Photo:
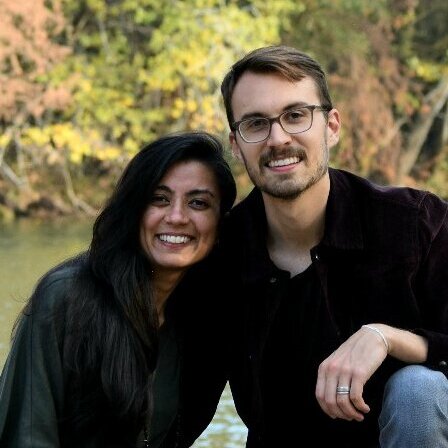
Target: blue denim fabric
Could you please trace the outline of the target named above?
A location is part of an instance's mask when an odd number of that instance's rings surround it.
[[[411,365],[398,370],[386,383],[382,410],[379,418],[380,432],[380,448],[448,448],[448,380],[442,372],[433,370],[420,365]]]

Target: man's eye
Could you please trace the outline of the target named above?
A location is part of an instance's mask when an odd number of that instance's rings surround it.
[[[291,122],[295,122],[299,121],[303,119],[305,115],[303,111],[295,110],[297,111],[291,111],[287,113],[286,113],[284,117],[286,121]]]
[[[268,124],[268,121],[265,119],[260,119],[262,118],[258,119],[248,120],[248,121],[244,123],[244,127],[249,130],[256,130],[265,128]]]

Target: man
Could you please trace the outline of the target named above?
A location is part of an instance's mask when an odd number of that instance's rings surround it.
[[[249,430],[247,447],[300,447],[309,439],[312,447],[448,447],[448,204],[430,193],[406,188],[381,187],[347,172],[329,168],[329,151],[338,143],[341,127],[340,114],[331,102],[325,75],[317,62],[295,49],[281,46],[257,49],[233,65],[221,86],[230,128],[230,142],[234,155],[243,162],[255,188],[249,196],[234,208],[227,221],[221,241],[228,260],[227,265],[241,325],[234,328],[233,362],[230,383],[237,409]]]

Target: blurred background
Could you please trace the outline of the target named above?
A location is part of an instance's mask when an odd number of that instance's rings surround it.
[[[221,79],[233,62],[252,49],[263,45],[280,43],[295,46],[317,58],[327,71],[334,102],[342,114],[344,131],[340,145],[332,153],[332,163],[383,183],[415,185],[448,197],[448,2],[444,0],[278,0],[269,2],[258,0],[0,0],[0,220],[8,221],[25,216],[54,216],[75,213],[94,216],[128,159],[145,143],[165,133],[188,129],[203,129],[219,134],[226,142],[228,129],[219,91]],[[251,186],[235,165],[241,198]]]
[[[220,81],[233,62],[255,47],[280,43],[297,47],[315,57],[326,70],[334,103],[342,114],[343,132],[340,144],[331,152],[331,165],[355,172],[383,184],[407,185],[430,190],[448,199],[448,2],[444,0],[275,0],[69,0],[0,0],[0,368],[7,354],[12,323],[39,276],[52,265],[87,247],[93,220],[130,157],[145,143],[165,133],[190,129],[201,129],[213,132],[227,142],[228,127],[220,94]],[[211,428],[195,446],[244,447],[245,432],[232,407],[230,392],[226,390]],[[251,189],[250,181],[229,155],[241,199]]]

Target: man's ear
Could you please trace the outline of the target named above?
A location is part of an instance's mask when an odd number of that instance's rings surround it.
[[[232,130],[229,134],[229,141],[230,143],[233,156],[239,160],[240,162],[244,162],[241,154],[241,150],[237,142],[235,133]]]
[[[339,141],[341,126],[341,122],[340,115],[337,109],[332,109],[328,114],[328,119],[326,133],[327,131],[327,141],[329,148],[334,147]]]

